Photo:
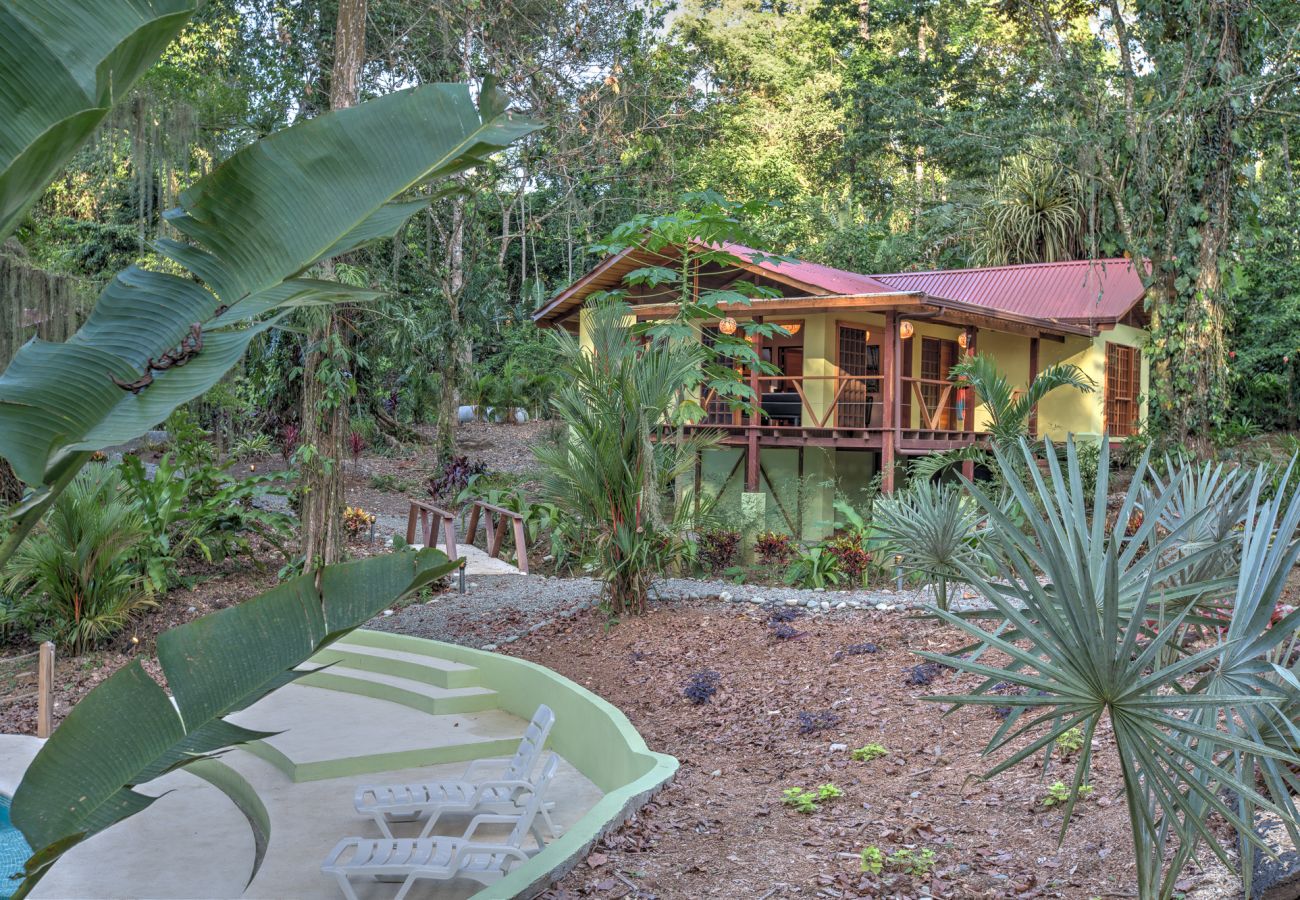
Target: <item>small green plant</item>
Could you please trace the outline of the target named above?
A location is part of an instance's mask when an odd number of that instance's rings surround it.
[[[840,584],[844,577],[839,567],[839,560],[821,547],[815,547],[796,559],[786,571],[784,579],[787,584],[808,588],[823,588]]]
[[[861,854],[861,871],[875,875],[881,874],[883,870],[886,860],[884,853],[876,845],[871,845],[864,849]]]
[[[920,877],[927,875],[934,867],[936,860],[936,853],[930,849],[915,851],[905,848],[897,850],[887,856],[878,846],[872,845],[865,848],[860,854],[860,871],[874,875],[879,875],[887,868],[900,873]]]
[[[929,873],[935,864],[936,855],[933,850],[927,848],[917,852],[904,848],[890,854],[887,861],[890,868],[903,873],[918,877],[923,877]]]
[[[1056,741],[1056,748],[1063,757],[1072,756],[1083,748],[1084,733],[1081,726],[1075,726],[1059,736]]]
[[[1070,799],[1070,789],[1064,782],[1058,780],[1049,787],[1046,794],[1041,801],[1041,805],[1045,808],[1066,804]],[[1077,799],[1086,799],[1093,793],[1092,785],[1083,784],[1079,787]]]
[[[263,433],[258,433],[238,439],[231,448],[229,454],[230,458],[238,460],[270,455],[275,450],[270,436]]]
[[[792,787],[783,791],[782,798],[782,803],[803,814],[810,814],[818,809],[820,803],[837,799],[843,795],[843,791],[831,782],[819,786],[815,789],[807,789],[800,787]]]
[[[883,744],[873,742],[853,750],[851,754],[851,758],[856,761],[863,762],[869,762],[888,755],[889,751]]]
[[[412,493],[416,488],[416,483],[389,473],[373,474],[369,480],[369,487],[374,490],[390,493],[399,493],[403,494]]]

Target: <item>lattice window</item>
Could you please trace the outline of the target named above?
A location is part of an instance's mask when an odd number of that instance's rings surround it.
[[[1106,390],[1105,401],[1106,429],[1112,437],[1126,437],[1136,434],[1139,428],[1140,408],[1140,371],[1141,355],[1139,349],[1109,342],[1106,346]]]

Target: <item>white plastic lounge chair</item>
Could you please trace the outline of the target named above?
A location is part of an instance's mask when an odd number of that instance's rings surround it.
[[[523,808],[514,815],[485,814],[476,816],[460,838],[442,837],[407,839],[371,839],[355,837],[344,838],[335,847],[321,867],[323,873],[334,875],[346,900],[359,900],[351,882],[352,877],[366,877],[381,881],[401,883],[394,900],[403,900],[420,879],[446,881],[460,878],[471,879],[487,885],[504,877],[515,863],[525,862],[546,845],[536,823],[545,803],[545,794],[558,768],[558,757],[551,753]],[[474,840],[474,832],[484,824],[510,824],[514,826],[507,838],[498,842]],[[535,849],[525,850],[522,845],[530,832],[538,845]]]
[[[512,758],[473,760],[459,780],[418,784],[364,785],[357,787],[353,803],[359,814],[372,817],[384,837],[396,838],[390,826],[395,823],[412,822],[428,816],[418,837],[428,838],[442,815],[487,812],[516,813],[527,795],[533,791],[532,773],[555,720],[553,711],[544,704],[538,707]],[[499,777],[481,781],[474,781],[475,771],[484,767],[505,768]],[[552,837],[559,837],[545,805],[540,813]]]

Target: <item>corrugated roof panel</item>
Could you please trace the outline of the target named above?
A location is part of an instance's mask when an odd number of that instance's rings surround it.
[[[1117,320],[1127,314],[1142,297],[1144,290],[1140,277],[1129,259],[1111,259],[876,275],[874,279],[897,290],[920,291],[935,297],[1030,317],[1080,322]]]
[[[829,294],[845,295],[874,294],[888,294],[899,290],[869,276],[851,272],[816,263],[793,259],[787,261],[757,263],[761,268],[822,290]],[[724,242],[722,248],[749,262],[753,262],[753,256],[762,252],[739,244]]]

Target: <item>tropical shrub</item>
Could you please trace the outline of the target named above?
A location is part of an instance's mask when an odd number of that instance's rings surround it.
[[[839,569],[848,581],[856,583],[865,582],[873,556],[864,547],[859,538],[852,536],[842,536],[828,541],[824,549],[837,560]]]
[[[120,465],[120,474],[128,496],[147,525],[148,537],[144,566],[154,590],[164,591],[178,582],[177,563],[190,556],[214,563],[251,551],[248,535],[255,533],[284,552],[283,542],[291,532],[292,520],[287,515],[257,506],[255,501],[268,495],[285,495],[284,484],[292,472],[267,473],[242,479],[232,478],[208,456],[181,446],[176,455],[167,452],[158,460],[151,475],[137,456],[127,454]],[[180,463],[175,456],[188,456],[188,463]]]
[[[715,573],[731,568],[735,564],[740,548],[741,535],[738,531],[718,527],[702,530],[697,537],[697,558],[702,567],[708,572]]]
[[[792,535],[770,531],[766,531],[759,534],[756,538],[754,548],[755,555],[762,564],[766,566],[784,570],[799,552],[799,547]]]
[[[1013,451],[1009,457],[1015,465],[1018,458],[1013,452],[1020,442],[1028,437],[1030,422],[1034,411],[1045,396],[1058,389],[1068,387],[1084,393],[1095,391],[1095,383],[1078,367],[1071,364],[1055,364],[1047,367],[1036,375],[1025,391],[1019,392],[991,355],[981,353],[967,356],[951,368],[949,377],[962,386],[969,386],[987,411],[988,419],[987,429],[993,445]],[[964,462],[971,462],[986,467],[996,474],[998,469],[989,450],[985,446],[974,445],[960,449],[918,457],[909,467],[913,480],[929,480]]]
[[[844,574],[840,571],[838,558],[823,547],[813,547],[797,557],[786,570],[784,579],[787,584],[813,589],[830,587],[840,584],[844,579]]]
[[[692,471],[698,454],[717,442],[713,436],[697,435],[671,440],[656,440],[656,433],[669,416],[683,387],[697,377],[702,351],[697,341],[653,340],[644,346],[625,324],[628,306],[607,301],[592,308],[587,317],[593,352],[587,352],[574,337],[561,330],[551,333],[558,346],[564,385],[553,398],[553,408],[566,427],[554,443],[534,449],[542,468],[541,496],[571,517],[584,533],[583,555],[604,582],[604,600],[616,614],[644,611],[651,582],[684,557],[692,504],[673,502],[673,488],[678,477]]]
[[[376,521],[376,516],[359,507],[347,506],[344,511],[343,516],[344,527],[349,536],[355,538],[366,534]]]
[[[458,498],[476,476],[481,476],[487,472],[487,464],[480,460],[473,460],[464,455],[455,455],[443,464],[438,473],[427,480],[426,486],[429,496],[436,501],[448,502]]]
[[[936,483],[926,480],[915,480],[905,489],[884,498],[876,504],[877,525],[880,537],[902,560],[904,566],[918,572],[933,586],[941,609],[948,609],[948,582],[963,577],[964,564],[973,563],[981,515],[978,507],[960,486]]]
[[[49,639],[77,654],[93,647],[125,628],[133,614],[155,604],[141,564],[150,538],[146,521],[124,492],[116,470],[98,463],[81,471],[53,506],[45,522],[20,548],[6,568],[4,584],[15,605],[11,613],[37,640]]]
[[[993,776],[1081,732],[1073,775],[1061,797],[1066,829],[1093,765],[1093,739],[1104,718],[1109,720],[1124,780],[1141,898],[1169,897],[1183,867],[1202,841],[1229,867],[1234,864],[1207,823],[1216,814],[1234,830],[1249,896],[1256,848],[1269,852],[1253,829],[1256,811],[1274,812],[1296,840],[1300,820],[1294,798],[1300,692],[1292,652],[1300,611],[1276,617],[1279,599],[1300,553],[1300,495],[1262,497],[1271,473],[1261,468],[1250,481],[1240,537],[1188,543],[1202,520],[1220,517],[1214,506],[1177,510],[1175,498],[1188,496],[1188,483],[1169,491],[1167,482],[1151,478],[1144,458],[1122,498],[1116,520],[1123,521],[1145,504],[1140,524],[1131,530],[1108,527],[1108,447],[1104,440],[1095,494],[1084,494],[1076,447],[1068,443],[1064,466],[1049,452],[1047,474],[1040,472],[1026,443],[1016,464],[997,451],[1008,488],[1026,513],[1024,525],[1011,521],[999,502],[977,488],[971,490],[989,522],[986,541],[997,546],[998,574],[992,580],[969,558],[958,560],[959,569],[993,609],[994,630],[939,609],[937,615],[978,640],[976,652],[957,656],[919,654],[986,679],[968,695],[926,698],[944,703],[993,705],[1012,709],[987,749],[1010,754],[988,772]],[[1199,502],[1231,491],[1197,477]],[[987,649],[1001,650],[1006,663],[984,654]]]

